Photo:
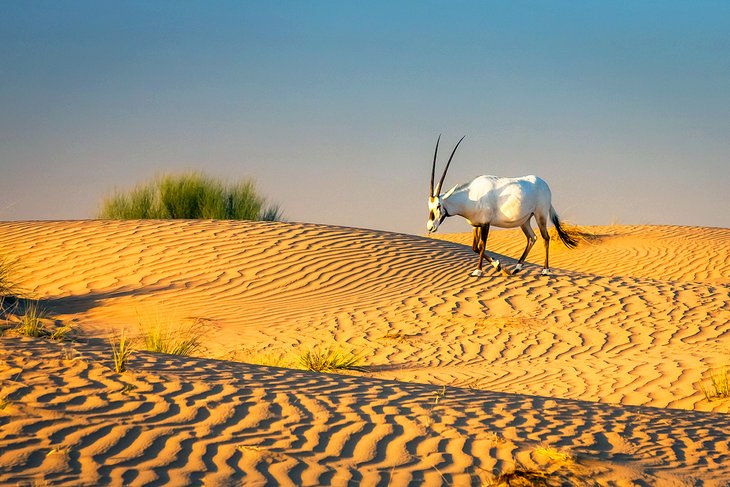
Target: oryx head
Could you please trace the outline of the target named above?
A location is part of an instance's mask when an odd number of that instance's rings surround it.
[[[435,232],[441,223],[448,215],[443,205],[441,194],[442,186],[451,161],[459,145],[465,136],[461,138],[454,148],[449,158],[443,173],[437,186],[434,187],[435,171],[440,135],[437,141],[433,159],[429,198],[428,202],[429,214],[429,219],[426,224],[428,232]]]

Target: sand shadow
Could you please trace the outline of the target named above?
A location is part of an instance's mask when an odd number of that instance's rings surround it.
[[[164,291],[173,290],[181,286],[171,285],[165,286],[147,286],[135,288],[129,288],[79,295],[74,295],[55,298],[49,297],[36,300],[25,296],[17,296],[11,295],[2,297],[2,307],[0,311],[0,316],[23,314],[31,305],[38,305],[46,312],[51,315],[58,315],[82,313],[103,305],[106,301],[129,296],[139,296]]]

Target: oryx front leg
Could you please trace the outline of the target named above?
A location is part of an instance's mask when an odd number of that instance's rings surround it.
[[[475,227],[474,236],[474,241],[473,248],[475,244],[479,251],[479,256],[477,269],[470,274],[474,277],[479,277],[484,274],[482,267],[483,259],[486,258],[491,265],[496,269],[506,275],[510,275],[509,271],[503,269],[498,259],[492,259],[489,255],[485,254],[486,246],[489,230],[489,224],[478,227]],[[476,242],[478,236],[478,243]]]

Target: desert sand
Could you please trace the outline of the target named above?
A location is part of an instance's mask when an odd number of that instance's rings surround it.
[[[8,405],[0,411],[0,484],[107,485],[487,485],[500,479],[527,486],[541,475],[548,485],[730,485],[730,399],[708,400],[698,386],[714,370],[730,364],[730,229],[661,226],[588,227],[595,236],[571,251],[553,241],[549,258],[554,275],[541,277],[542,241],[538,240],[522,273],[506,277],[491,269],[481,279],[469,276],[476,264],[469,234],[439,235],[435,238],[315,224],[213,221],[60,221],[56,222],[0,222],[0,252],[15,261],[13,278],[44,305],[54,320],[78,327],[79,342],[59,342],[5,334],[0,340],[0,384]],[[107,337],[123,328],[134,335],[146,321],[162,319],[173,325],[194,319],[206,324],[205,348],[192,358],[136,350],[125,373],[114,373]],[[362,354],[363,371],[329,374],[269,366],[294,364],[304,349],[333,345]],[[493,231],[488,242],[490,252],[511,268],[526,244],[520,231]]]

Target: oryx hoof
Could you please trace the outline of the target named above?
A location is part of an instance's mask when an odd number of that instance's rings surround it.
[[[550,270],[546,268],[544,268],[541,273],[541,275],[546,276],[550,276],[552,274]]]
[[[522,263],[518,263],[515,267],[513,271],[513,274],[515,274],[519,272],[523,269],[523,265]]]
[[[499,261],[500,260],[495,259],[491,261],[491,265],[497,270],[501,270],[501,265]]]
[[[480,269],[475,269],[470,275],[470,276],[475,277],[480,277],[484,275],[484,272]]]

